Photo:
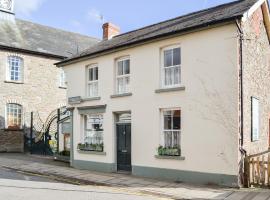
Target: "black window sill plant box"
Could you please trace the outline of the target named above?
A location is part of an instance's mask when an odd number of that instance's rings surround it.
[[[104,148],[104,145],[102,144],[92,144],[84,143],[86,144],[79,143],[77,147],[78,150],[85,151],[90,151],[99,152],[103,152]]]
[[[179,147],[167,147],[159,146],[158,149],[158,155],[161,156],[181,156],[181,151]]]

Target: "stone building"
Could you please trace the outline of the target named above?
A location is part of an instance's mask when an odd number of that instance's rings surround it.
[[[69,106],[73,113],[73,130],[71,142],[71,166],[78,168],[110,172],[127,171],[135,175],[185,182],[226,185],[235,187],[239,186],[243,176],[243,157],[269,150],[270,91],[269,45],[270,31],[270,22],[268,0],[240,0],[182,16],[126,33],[117,35],[117,28],[109,23],[104,25],[104,40],[78,55],[58,63],[67,72]],[[83,77],[79,81],[77,77]]]
[[[13,11],[13,1],[0,0],[0,151],[23,151],[23,140],[22,129],[24,125],[24,120],[25,114],[33,111],[39,113],[41,120],[45,121],[46,117],[54,110],[66,104],[66,90],[65,75],[62,69],[56,67],[54,63],[58,62],[67,57],[75,54],[79,51],[85,49],[98,41],[94,38],[49,27],[15,18],[15,14]]]

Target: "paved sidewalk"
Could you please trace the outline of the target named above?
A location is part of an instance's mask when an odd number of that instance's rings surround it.
[[[0,166],[15,170],[49,176],[74,183],[77,182],[87,185],[92,185],[103,186],[112,188],[120,188],[126,191],[135,192],[145,194],[150,194],[175,199],[235,199],[233,198],[229,198],[236,195],[236,199],[239,199],[239,195],[249,195],[249,192],[242,192],[243,194],[234,191],[234,190],[215,187],[207,187],[176,183],[172,182],[160,181],[152,179],[135,177],[129,175],[109,173],[102,173],[90,171],[73,169],[66,164],[53,161],[49,158],[46,158],[21,154],[0,154]],[[253,196],[256,193],[252,193]]]

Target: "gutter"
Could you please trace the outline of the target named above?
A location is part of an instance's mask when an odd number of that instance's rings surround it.
[[[41,56],[45,57],[49,57],[58,59],[62,60],[66,58],[66,57],[58,55],[47,53],[40,52],[31,50],[23,49],[15,47],[11,47],[2,45],[0,45],[0,49],[4,50],[13,51],[20,52],[28,54],[32,54]]]
[[[177,31],[167,33],[149,38],[144,39],[126,44],[120,44],[117,46],[106,49],[96,52],[64,60],[54,64],[60,67],[61,67],[78,62],[97,57],[105,55],[119,51],[127,49],[138,46],[144,44],[150,43],[154,41],[164,40],[165,39],[174,37],[191,33],[198,32],[198,31],[208,29],[215,25],[217,26],[220,24],[225,24],[234,23],[235,20],[242,18],[243,15],[240,15],[236,16],[221,20],[203,24],[187,28]]]
[[[239,62],[240,67],[239,70],[239,83],[240,93],[239,97],[240,101],[240,136],[240,148],[245,151],[243,148],[244,142],[243,125],[243,39],[244,41],[243,31],[241,25],[241,21],[240,24],[238,20],[236,20],[236,25],[238,29],[240,35],[239,40],[239,51],[240,55]]]
[[[248,179],[247,168],[248,166],[246,162],[247,151],[243,148],[244,144],[243,119],[244,114],[243,113],[243,42],[244,38],[243,31],[241,26],[241,22],[240,20],[236,20],[235,22],[239,32],[239,55],[240,53],[239,60],[239,86],[240,92],[239,92],[240,112],[240,137],[239,146],[240,144],[239,150],[241,154],[241,157],[239,163],[239,186],[243,186],[248,187]]]

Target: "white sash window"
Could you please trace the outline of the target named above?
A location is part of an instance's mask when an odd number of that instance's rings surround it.
[[[67,86],[66,79],[66,75],[64,70],[62,68],[60,72],[60,77],[59,86],[63,88],[66,88]]]
[[[8,59],[8,69],[7,80],[10,81],[22,82],[23,80],[23,59],[19,57],[15,56],[9,56]]]
[[[101,114],[92,114],[94,115],[89,115],[85,116],[85,130],[84,143],[91,144],[103,144],[103,115]]]
[[[99,93],[98,78],[99,74],[98,76],[98,66],[96,65],[93,65],[89,66],[87,70],[88,72],[87,81],[88,79],[87,84],[87,96],[90,97],[98,97]]]
[[[181,110],[179,109],[165,109],[167,110],[162,110],[162,114],[163,128],[161,138],[161,145],[167,148],[180,148],[180,143],[181,123]]]
[[[166,88],[175,87],[179,86],[181,83],[181,51],[180,47],[175,47],[177,48],[167,48],[163,50],[163,56],[162,61],[163,59],[162,66],[162,87]]]
[[[130,92],[130,59],[128,58],[123,58],[125,59],[121,59],[117,60],[116,77],[116,90],[117,94],[122,94]]]
[[[6,127],[12,129],[18,129],[22,128],[22,106],[18,104],[7,104],[6,109]]]

